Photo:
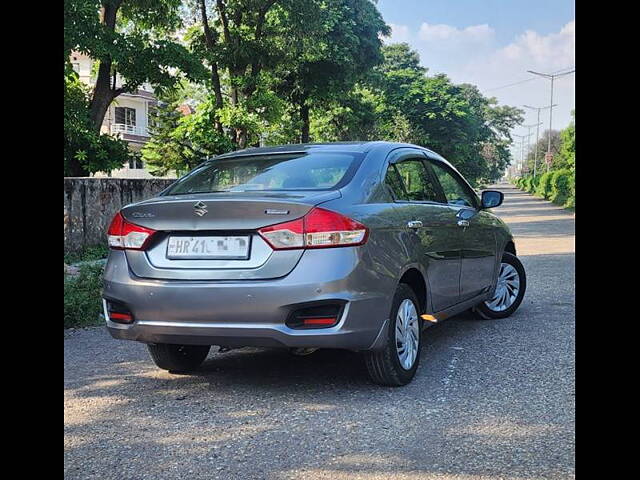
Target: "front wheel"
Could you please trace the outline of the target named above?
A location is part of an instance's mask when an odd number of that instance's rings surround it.
[[[475,307],[475,311],[483,318],[488,319],[495,319],[508,317],[516,311],[523,299],[526,288],[526,276],[524,268],[519,259],[515,255],[504,251],[500,266],[497,284],[493,297],[483,302]]]
[[[173,372],[188,372],[196,369],[206,358],[210,350],[210,346],[194,345],[158,344],[149,344],[147,346],[150,354],[154,362],[159,368]]]
[[[395,294],[391,309],[386,343],[383,349],[365,353],[365,361],[370,377],[375,383],[388,386],[400,386],[408,384],[413,378],[418,367],[421,345],[421,321],[418,308],[419,303],[413,290],[407,284],[400,284]]]

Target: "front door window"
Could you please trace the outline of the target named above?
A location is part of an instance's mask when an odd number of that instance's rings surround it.
[[[430,164],[441,186],[447,202],[449,205],[464,206],[474,208],[476,207],[476,202],[466,186],[458,179],[445,167],[432,160]]]
[[[427,201],[438,202],[437,189],[422,160],[423,159],[410,159],[391,166],[391,169],[395,167],[404,186],[409,201]]]

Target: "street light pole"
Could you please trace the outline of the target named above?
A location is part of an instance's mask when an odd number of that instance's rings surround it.
[[[564,76],[575,72],[575,69],[563,73],[549,74],[541,73],[529,70],[528,72],[551,80],[551,92],[549,110],[550,108],[549,125],[549,135],[548,142],[547,155],[551,155],[551,138],[552,122],[553,100],[553,90],[554,82],[555,78]],[[547,171],[549,171],[549,164],[547,164]]]
[[[540,112],[545,109],[550,108],[557,106],[555,103],[554,105],[542,107],[535,107],[527,105],[523,105],[523,107],[533,110],[537,110],[537,124],[538,126],[536,130],[536,141],[535,145],[534,166],[534,172],[536,171],[537,165],[538,152],[539,136],[539,125],[541,125],[540,118]],[[535,172],[534,175],[535,177]]]
[[[520,157],[521,157],[520,162],[520,166],[521,174],[524,165],[524,161],[523,157],[524,153],[524,139],[527,136],[523,135],[514,134],[512,135],[521,138],[521,153]]]
[[[523,128],[527,128],[528,133],[527,136],[527,156],[531,149],[530,146],[531,128],[536,127],[540,128],[539,127],[540,123],[536,124],[528,125],[523,125]],[[534,178],[536,175],[536,162],[534,157]]]

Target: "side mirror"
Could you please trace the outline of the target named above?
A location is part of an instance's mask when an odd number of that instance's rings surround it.
[[[502,204],[504,199],[504,195],[502,192],[493,190],[484,190],[481,195],[481,209],[487,209],[496,207]]]

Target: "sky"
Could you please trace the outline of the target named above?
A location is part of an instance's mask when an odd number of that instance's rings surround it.
[[[377,6],[387,24],[392,28],[391,38],[385,38],[385,43],[406,42],[420,54],[421,64],[428,69],[428,74],[445,73],[456,83],[471,83],[477,85],[484,95],[497,97],[500,104],[522,107],[526,105],[540,107],[549,105],[551,80],[531,75],[527,70],[549,73],[568,70],[575,65],[575,5],[573,0],[378,0]],[[554,80],[553,129],[565,128],[571,120],[570,111],[575,108],[574,87],[576,78],[574,73]],[[540,112],[541,130],[549,128],[549,108]],[[526,109],[525,125],[536,125],[537,112]],[[520,126],[512,132],[521,135],[527,134],[529,130]]]

